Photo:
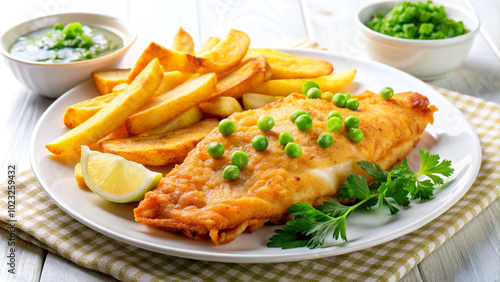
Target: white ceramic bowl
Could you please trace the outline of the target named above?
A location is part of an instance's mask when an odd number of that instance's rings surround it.
[[[0,38],[0,52],[4,57],[6,63],[13,73],[16,78],[26,87],[37,93],[50,98],[57,98],[68,90],[91,77],[91,72],[97,70],[114,68],[120,64],[129,48],[136,41],[137,34],[130,28],[128,24],[121,20],[110,16],[86,13],[67,13],[46,16],[21,23],[7,30]],[[19,37],[31,32],[46,27],[52,26],[57,23],[61,23],[66,24],[74,21],[104,28],[118,35],[123,41],[123,47],[113,53],[100,57],[88,60],[66,63],[44,63],[27,61],[11,55],[9,52],[10,47]]]
[[[372,59],[399,69],[424,80],[428,80],[437,78],[453,70],[462,64],[471,48],[475,35],[479,32],[480,22],[476,15],[468,9],[458,6],[441,2],[434,1],[435,6],[444,6],[447,16],[457,21],[463,21],[464,25],[470,32],[456,37],[444,39],[430,40],[403,39],[390,36],[377,32],[367,27],[365,23],[372,19],[375,13],[380,13],[385,14],[393,8],[395,4],[402,1],[387,1],[367,5],[359,10],[356,16],[355,21],[365,40],[367,54]]]

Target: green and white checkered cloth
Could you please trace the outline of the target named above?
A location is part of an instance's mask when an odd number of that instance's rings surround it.
[[[193,260],[169,256],[148,251],[109,238],[85,226],[68,215],[54,204],[37,181],[31,170],[18,173],[16,194],[17,204],[16,212],[18,233],[17,237],[64,257],[82,266],[102,272],[124,281],[197,280],[241,280],[245,281],[264,280],[310,280],[333,281],[358,280],[375,281],[394,281],[398,280],[500,196],[500,135],[500,105],[439,88],[436,88],[462,111],[477,131],[482,147],[483,158],[477,179],[464,197],[446,212],[430,223],[414,232],[385,244],[348,254],[328,258],[285,263],[265,264],[231,264]],[[7,200],[1,200],[0,205],[0,232],[4,237],[9,235],[5,229],[8,225]],[[2,199],[7,199],[7,189],[3,189]]]

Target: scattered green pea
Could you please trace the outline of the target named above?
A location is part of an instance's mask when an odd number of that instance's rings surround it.
[[[331,132],[335,132],[341,129],[342,125],[342,120],[335,116],[334,116],[327,121],[326,125],[327,129]]]
[[[314,88],[320,88],[318,84],[316,82],[309,80],[304,83],[302,87],[302,93],[307,95],[309,89]]]
[[[350,130],[352,128],[358,128],[360,125],[360,121],[358,117],[354,116],[350,116],[345,119],[344,124],[347,130]]]
[[[261,151],[265,150],[268,146],[269,143],[267,138],[263,135],[256,135],[252,140],[252,144],[255,150],[260,151]]]
[[[321,148],[326,148],[330,147],[333,143],[334,138],[332,134],[327,132],[324,132],[318,137],[317,142]]]
[[[267,131],[273,128],[275,124],[274,120],[272,117],[266,116],[260,117],[257,123],[258,128],[263,131]]]
[[[313,121],[310,115],[301,115],[295,120],[295,124],[297,127],[298,128],[303,131],[310,129],[313,125]]]
[[[235,180],[240,176],[240,172],[238,167],[234,165],[228,165],[223,171],[223,178],[229,181],[231,181]]]
[[[241,151],[237,151],[232,154],[231,159],[232,164],[236,166],[241,169],[247,165],[249,160],[248,156],[245,152]]]
[[[234,122],[232,120],[228,119],[224,119],[220,121],[218,127],[220,133],[225,136],[228,136],[235,132],[236,126]]]
[[[336,106],[340,108],[344,108],[347,100],[345,95],[341,93],[338,93],[333,96],[332,101]]]
[[[290,120],[293,122],[295,122],[296,118],[301,115],[306,114],[306,115],[310,115],[307,111],[303,110],[297,110],[293,112],[292,113],[290,116]]]
[[[224,145],[218,142],[212,142],[207,146],[207,150],[210,156],[216,159],[222,157],[225,151]]]
[[[349,131],[348,135],[349,139],[356,143],[358,143],[362,141],[364,137],[364,134],[362,130],[358,128],[350,128]]]
[[[291,142],[287,144],[285,148],[285,153],[291,158],[298,158],[301,156],[302,152],[301,146],[294,142]]]
[[[394,92],[392,88],[388,87],[385,87],[380,90],[380,94],[383,99],[388,100],[394,95]]]
[[[351,96],[351,94],[350,93],[346,93],[345,95],[346,99],[347,102],[350,98]]]
[[[278,140],[281,145],[286,146],[288,143],[293,142],[294,142],[294,138],[290,133],[285,131],[285,132],[280,133],[279,136]]]
[[[321,97],[322,93],[320,89],[318,88],[312,87],[314,88],[310,88],[307,93],[308,98],[316,99],[320,97]]]
[[[325,91],[327,92],[323,92],[320,98],[324,100],[331,101],[333,97],[333,93],[329,91]]]
[[[356,111],[358,109],[359,105],[359,100],[355,98],[353,98],[349,99],[346,103],[346,108],[351,109],[349,110]]]
[[[339,111],[335,110],[331,111],[328,115],[328,119],[333,118],[331,117],[336,117],[340,119],[341,121],[343,117],[342,115]]]

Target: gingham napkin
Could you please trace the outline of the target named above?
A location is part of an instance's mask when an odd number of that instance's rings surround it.
[[[437,248],[491,203],[500,196],[499,184],[500,150],[500,105],[435,87],[463,112],[477,131],[482,147],[483,159],[477,179],[464,197],[450,209],[432,222],[412,233],[382,245],[344,255],[329,258],[286,263],[266,264],[230,264],[191,260],[154,253],[109,238],[83,225],[65,213],[54,204],[38,183],[31,170],[20,172],[17,178],[17,206],[16,215],[17,237],[64,257],[82,266],[102,272],[124,281],[199,280],[240,280],[247,281],[272,280],[312,280],[333,281],[358,280],[375,281],[397,281],[430,253]],[[8,238],[9,233],[5,230],[8,226],[7,201],[2,199],[0,203],[0,233]],[[5,192],[1,199],[7,198],[6,189],[1,190]]]

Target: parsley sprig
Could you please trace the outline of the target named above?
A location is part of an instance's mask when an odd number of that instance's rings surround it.
[[[411,199],[429,200],[433,195],[435,186],[445,183],[442,177],[450,177],[454,171],[449,160],[440,161],[440,157],[436,154],[431,154],[427,151],[419,150],[421,164],[419,172],[415,173],[409,168],[406,157],[401,163],[389,171],[385,171],[378,163],[365,161],[357,162],[373,179],[369,181],[362,175],[350,175],[339,190],[339,196],[343,198],[352,198],[358,201],[353,205],[344,205],[331,198],[317,208],[313,208],[310,204],[299,202],[291,206],[288,210],[291,214],[291,220],[269,240],[268,247],[277,247],[285,249],[301,247],[315,248],[323,247],[327,236],[332,235],[335,240],[341,238],[347,242],[346,229],[346,218],[354,211],[360,209],[370,209],[375,206],[379,208],[384,205],[388,207],[392,216],[400,211],[397,206],[408,207]]]

